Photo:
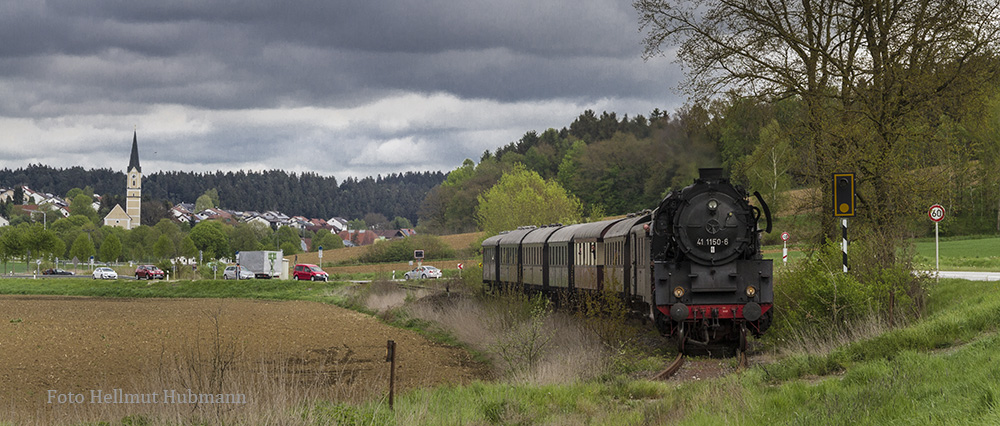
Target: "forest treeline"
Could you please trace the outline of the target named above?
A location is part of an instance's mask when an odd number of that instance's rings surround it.
[[[336,216],[352,219],[361,218],[370,213],[378,213],[390,218],[400,216],[416,222],[418,207],[429,190],[444,180],[444,172],[410,172],[363,178],[348,178],[338,184],[336,178],[310,173],[295,174],[279,170],[204,173],[184,172],[157,172],[143,177],[142,194],[143,200],[155,204],[165,201],[174,204],[183,202],[194,203],[199,196],[212,189],[217,190],[221,207],[234,210],[259,211],[276,210],[287,214],[326,219]],[[31,165],[25,168],[0,170],[0,186],[28,185],[33,190],[64,196],[71,188],[87,185],[99,195],[110,195],[112,199],[124,198],[125,184],[125,173],[104,169],[85,170],[79,166],[63,169],[40,165]],[[149,222],[155,224],[160,218],[153,218]]]
[[[556,182],[581,201],[586,215],[593,218],[622,214],[655,207],[669,191],[690,185],[701,167],[723,167],[735,182],[761,193],[773,211],[779,216],[812,215],[829,210],[830,201],[816,191],[792,204],[787,195],[790,189],[815,188],[828,183],[816,169],[817,156],[835,161],[853,156],[862,161],[865,153],[852,150],[817,152],[809,140],[802,139],[802,116],[807,113],[805,103],[793,98],[772,104],[734,96],[685,107],[670,114],[657,110],[647,116],[621,117],[612,112],[585,111],[566,128],[527,132],[518,140],[482,155],[478,164],[469,158],[428,194],[420,209],[419,230],[437,233],[469,232],[481,228],[475,219],[480,196],[499,181],[500,177],[519,164],[547,179]],[[900,167],[911,170],[910,196],[926,199],[914,204],[918,209],[931,202],[946,204],[951,221],[946,225],[952,234],[979,234],[1000,232],[1000,174],[996,169],[1000,148],[1000,96],[993,95],[977,100],[978,109],[964,109],[936,117],[932,136],[898,145]],[[921,235],[932,229],[916,209],[896,222],[911,235]],[[872,202],[898,203],[903,200],[873,200],[860,197],[861,208],[870,208]],[[803,238],[820,238],[820,228],[813,225]],[[858,179],[869,185],[873,177],[859,173]],[[928,126],[927,121],[913,126]],[[846,173],[855,170],[845,166]]]

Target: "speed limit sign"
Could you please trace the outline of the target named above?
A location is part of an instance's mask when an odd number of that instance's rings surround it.
[[[931,206],[929,210],[928,215],[932,221],[936,222],[940,222],[944,218],[945,214],[945,209],[940,204],[936,204]]]
[[[790,237],[790,234],[787,232],[782,232],[781,236],[781,240],[784,241],[788,241]]]

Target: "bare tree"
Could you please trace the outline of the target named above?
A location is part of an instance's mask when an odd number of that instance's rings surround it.
[[[829,199],[831,172],[855,170],[860,181],[859,192],[867,202],[858,212],[882,241],[881,262],[892,263],[903,231],[898,224],[900,216],[918,210],[922,175],[911,173],[922,156],[914,154],[932,135],[941,116],[961,116],[983,98],[986,84],[1000,74],[996,55],[1000,42],[1000,5],[994,0],[635,0],[634,5],[640,15],[640,28],[646,32],[645,55],[650,58],[676,48],[677,59],[686,67],[687,80],[683,86],[690,96],[702,99],[726,91],[770,101],[796,97],[805,105],[798,136],[808,157],[797,170],[822,188],[823,200]],[[834,237],[836,229],[827,208],[822,213],[825,236]]]

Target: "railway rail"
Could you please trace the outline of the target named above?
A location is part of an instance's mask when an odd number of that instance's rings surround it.
[[[658,373],[651,378],[654,380],[665,380],[676,374],[684,363],[683,353],[679,353],[676,359],[663,370]]]

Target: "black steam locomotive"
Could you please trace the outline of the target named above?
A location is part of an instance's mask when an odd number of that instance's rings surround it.
[[[725,343],[745,351],[747,334],[762,335],[771,324],[773,299],[772,262],[761,257],[760,232],[770,232],[770,213],[758,193],[754,193],[761,207],[751,206],[744,188],[730,184],[719,169],[701,169],[701,175],[692,185],[668,194],[654,211],[644,211],[623,218],[565,226],[525,227],[488,238],[483,243],[483,280],[487,285],[514,287],[549,293],[611,290],[628,301],[639,311],[650,316],[661,333],[676,337],[681,352],[688,343],[703,345]],[[766,229],[760,229],[758,224],[763,215],[767,221]]]

